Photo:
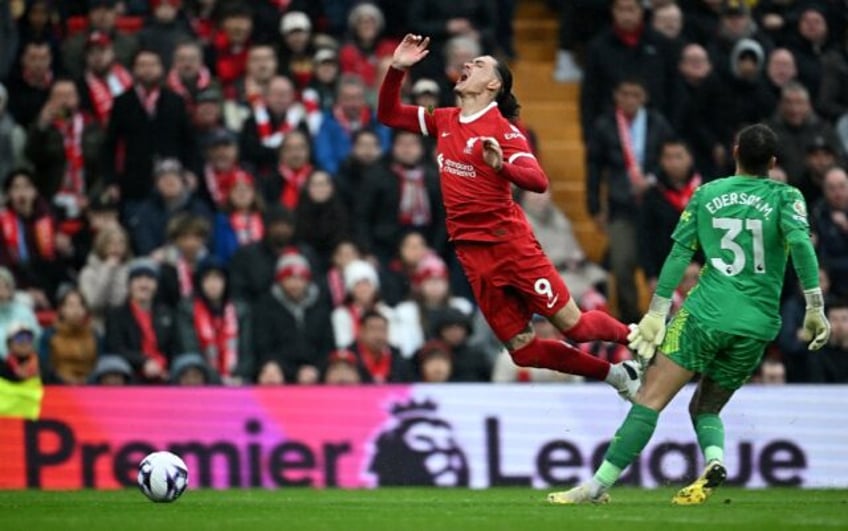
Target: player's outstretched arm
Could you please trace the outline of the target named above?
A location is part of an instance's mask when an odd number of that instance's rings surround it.
[[[683,276],[694,254],[694,249],[675,241],[671,251],[665,261],[658,279],[657,287],[650,304],[649,310],[628,336],[629,347],[636,352],[644,366],[653,356],[664,338],[666,329],[666,320],[671,307],[673,293]]]
[[[391,66],[388,70],[380,88],[378,100],[377,113],[378,120],[387,126],[428,135],[432,126],[432,114],[428,118],[423,107],[402,104],[400,96],[401,87],[406,70],[427,56],[428,51],[429,38],[415,35],[407,34],[395,50]]]

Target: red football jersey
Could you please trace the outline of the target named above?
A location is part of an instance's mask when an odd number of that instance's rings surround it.
[[[437,137],[437,160],[439,168],[442,194],[446,210],[446,220],[449,237],[455,241],[501,241],[532,235],[532,230],[519,206],[513,200],[510,181],[485,162],[483,158],[483,138],[494,137],[501,146],[504,162],[510,164],[520,157],[533,157],[525,137],[518,128],[503,117],[494,102],[472,116],[461,116],[459,107],[441,108],[430,111],[419,106],[419,123],[422,134]]]

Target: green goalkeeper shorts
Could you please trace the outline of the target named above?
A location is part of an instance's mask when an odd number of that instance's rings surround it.
[[[680,366],[708,377],[726,390],[735,390],[744,385],[758,367],[768,341],[729,333],[706,326],[699,322],[696,316],[682,308],[670,323],[663,342],[659,350]]]

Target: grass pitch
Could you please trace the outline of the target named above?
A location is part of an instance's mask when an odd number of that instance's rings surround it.
[[[718,490],[706,505],[680,508],[669,504],[674,489],[642,490],[622,488],[614,490],[612,503],[604,506],[550,506],[545,501],[546,492],[524,489],[497,489],[482,491],[434,489],[391,489],[347,491],[337,490],[189,490],[174,504],[153,504],[137,490],[53,492],[31,491],[0,491],[0,529],[9,531],[194,530],[256,531],[262,529],[297,530],[443,530],[550,530],[636,531],[720,529],[724,531],[739,530],[827,529],[848,530],[848,490],[801,490],[785,489],[751,490],[728,488]]]

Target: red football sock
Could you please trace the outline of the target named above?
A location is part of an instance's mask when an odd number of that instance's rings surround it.
[[[610,369],[610,363],[585,353],[578,349],[558,340],[546,340],[535,337],[530,343],[515,351],[511,352],[512,359],[517,365],[522,366],[551,369],[557,371],[586,377],[602,381],[606,379]]]
[[[564,332],[567,337],[576,342],[590,342],[598,340],[609,341],[621,344],[627,344],[627,337],[629,333],[628,327],[605,312],[596,310],[584,312],[574,326]]]

